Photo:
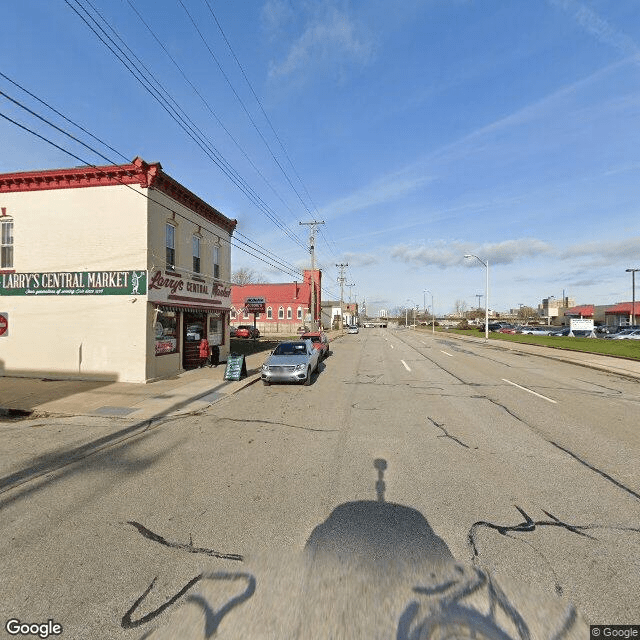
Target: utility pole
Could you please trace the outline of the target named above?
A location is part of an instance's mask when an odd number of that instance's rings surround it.
[[[312,273],[311,286],[311,296],[312,316],[313,330],[318,329],[317,320],[317,307],[315,287],[315,237],[318,225],[324,225],[325,221],[314,221],[308,222],[298,222],[301,225],[310,227],[309,240],[311,259],[311,269]]]
[[[344,293],[344,284],[346,280],[344,273],[345,269],[348,267],[348,263],[341,263],[336,265],[340,271],[340,275],[337,280],[340,284],[341,289],[340,305],[340,329],[343,330],[343,317],[342,313],[343,309]]]

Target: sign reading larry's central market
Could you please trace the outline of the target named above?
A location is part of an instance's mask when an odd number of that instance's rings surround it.
[[[0,295],[32,296],[53,295],[145,295],[147,288],[147,271],[85,271],[83,272],[38,272],[1,274],[0,286]]]

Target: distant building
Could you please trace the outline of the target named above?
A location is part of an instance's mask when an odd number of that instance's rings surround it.
[[[265,313],[256,314],[256,327],[264,334],[274,334],[289,335],[294,334],[302,327],[311,328],[313,316],[313,307],[312,294],[315,295],[315,316],[320,319],[321,301],[321,270],[304,270],[302,282],[250,284],[244,285],[231,285],[231,323],[236,326],[249,324],[253,325],[254,315],[245,308],[247,298],[265,298]]]
[[[237,224],[163,172],[160,163],[149,164],[137,157],[131,164],[0,174],[2,245],[0,269],[0,309],[7,321],[7,329],[0,334],[0,373],[32,377],[55,377],[142,382],[172,375],[198,364],[197,346],[203,336],[219,346],[224,361],[229,351],[230,272],[230,239]]]

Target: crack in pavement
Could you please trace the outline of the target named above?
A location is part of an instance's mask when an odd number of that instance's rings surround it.
[[[584,532],[587,531],[601,530],[640,533],[640,528],[625,526],[597,525],[593,524],[587,525],[576,525],[566,523],[542,508],[542,512],[551,520],[540,520],[534,521],[519,505],[514,505],[525,520],[515,525],[501,525],[486,521],[478,521],[472,525],[467,536],[467,541],[472,551],[472,562],[476,562],[480,555],[476,539],[476,530],[482,527],[494,530],[506,537],[513,538],[509,533],[530,533],[541,527],[554,527],[561,528],[582,537],[597,541],[599,539]],[[526,541],[521,541],[527,543],[544,561],[554,576],[555,588],[558,595],[562,595],[563,589],[549,560],[537,549],[531,544]]]
[[[127,521],[127,524],[131,525],[136,528],[139,532],[144,537],[167,547],[185,551],[189,553],[202,554],[221,559],[240,561],[242,562],[244,559],[242,555],[224,553],[206,548],[194,547],[190,535],[190,540],[189,544],[180,543],[169,541],[148,529],[143,525],[135,521]]]
[[[426,418],[436,427],[443,431],[443,435],[437,436],[435,437],[440,438],[448,438],[450,439],[459,445],[467,449],[470,449],[470,447],[456,437],[449,434],[447,430],[444,427],[444,423],[442,424],[437,423],[436,421],[429,416]],[[474,448],[477,449],[477,447]]]
[[[254,424],[277,426],[280,426],[295,429],[316,432],[320,432],[327,433],[340,431],[337,429],[319,429],[308,427],[303,427],[298,425],[294,425],[281,422],[251,419],[233,418],[220,418],[220,422],[224,421],[233,423]]]

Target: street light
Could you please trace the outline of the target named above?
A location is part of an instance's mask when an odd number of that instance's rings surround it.
[[[429,290],[424,290],[423,295],[423,299],[425,293],[430,293],[431,295],[431,299],[432,305],[431,303],[432,321],[432,334],[436,333],[435,332],[435,311],[434,306],[433,293]],[[426,314],[426,303],[425,305],[425,316]]]
[[[488,342],[488,326],[489,292],[489,261],[487,258],[486,262],[477,256],[473,254],[465,254],[464,257],[465,259],[473,258],[477,259],[486,269],[485,297],[485,338]]]
[[[640,271],[640,269],[636,268],[630,268],[625,270],[632,273],[632,307],[631,312],[632,310],[632,326],[635,326],[635,272]]]

